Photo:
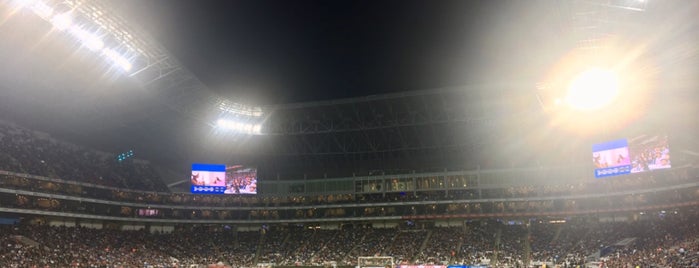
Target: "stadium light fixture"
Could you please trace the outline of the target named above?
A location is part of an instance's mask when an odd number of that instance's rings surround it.
[[[250,123],[242,122],[226,119],[220,119],[216,121],[216,126],[221,129],[229,130],[241,133],[258,135],[261,134],[261,124],[254,124]]]
[[[131,70],[132,66],[132,65],[128,59],[123,56],[118,52],[112,49],[108,48],[104,48],[103,50],[102,48],[102,54],[114,64],[118,66],[123,70],[127,72]]]
[[[57,14],[52,17],[50,21],[53,26],[57,29],[61,31],[63,31],[69,28],[72,24],[72,20],[73,20],[70,14],[68,13],[60,13],[62,14]]]
[[[78,26],[72,26],[69,32],[76,38],[81,41],[82,45],[83,45],[92,51],[98,51],[104,47],[104,43],[99,36],[98,36],[83,29]]]
[[[262,117],[264,113],[263,112],[261,107],[252,107],[237,103],[233,103],[226,101],[222,101],[219,106],[219,110],[236,115],[256,117]]]
[[[619,80],[617,76],[613,71],[597,68],[591,68],[581,73],[570,82],[567,94],[565,98],[566,103],[575,109],[582,110],[596,110],[611,104],[619,94]]]
[[[35,4],[31,6],[32,11],[40,17],[45,20],[49,18],[53,15],[54,10],[50,7],[44,3],[37,0]]]
[[[11,3],[18,9],[22,9],[26,8],[29,9],[44,20],[50,21],[53,15],[54,9],[42,1],[36,0],[15,0]]]
[[[262,126],[261,124],[257,124],[255,125],[254,125],[252,130],[253,132],[253,134],[261,134],[261,130]]]
[[[80,44],[90,50],[99,54],[123,71],[128,72],[133,68],[133,62],[123,53],[117,52],[120,50],[127,50],[129,54],[137,54],[130,43],[124,40],[125,37],[131,37],[128,33],[118,30],[118,27],[111,24],[105,24],[104,20],[99,20],[104,13],[97,8],[81,1],[74,2],[68,1],[61,3],[68,6],[70,11],[59,13],[50,4],[53,2],[45,2],[41,0],[11,0],[11,4],[18,9],[26,9],[31,11],[38,16],[52,25],[58,31],[64,32],[68,35],[79,40]],[[103,32],[105,36],[109,36],[118,41],[117,46],[108,48],[102,37],[97,32]],[[76,25],[76,18],[80,18],[80,25]],[[95,33],[87,29],[99,28]],[[87,14],[85,9],[92,10]]]

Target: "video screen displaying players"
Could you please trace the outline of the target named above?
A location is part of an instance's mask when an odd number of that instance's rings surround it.
[[[192,164],[191,185],[191,193],[204,194],[257,194],[257,172],[256,168],[247,167],[240,165],[232,165],[228,166],[221,164]]]
[[[649,171],[660,169],[666,169],[671,167],[669,145],[667,136],[657,135],[654,136],[642,135],[631,139],[622,139],[593,145],[593,163],[595,167],[595,177],[597,178]]]

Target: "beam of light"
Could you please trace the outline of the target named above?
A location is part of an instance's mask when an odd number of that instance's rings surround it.
[[[608,70],[597,68],[592,68],[581,73],[573,79],[568,87],[568,91],[565,100],[567,104],[576,109],[583,110],[597,110],[610,104],[619,96],[619,80],[617,76],[614,72]]]
[[[123,70],[127,72],[131,70],[132,66],[132,65],[129,60],[116,51],[112,49],[108,48],[104,48],[103,50],[102,48],[102,54],[114,64],[119,67]]]
[[[104,43],[100,37],[81,28],[77,26],[72,26],[69,32],[76,38],[81,41],[82,45],[86,47],[92,51],[98,51],[104,47]]]
[[[254,124],[235,121],[231,120],[223,119],[219,119],[216,123],[216,127],[223,129],[248,134],[261,134],[261,124]]]

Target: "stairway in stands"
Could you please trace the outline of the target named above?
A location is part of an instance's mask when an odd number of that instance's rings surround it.
[[[491,263],[498,263],[499,258],[499,254],[502,247],[501,245],[502,235],[502,230],[503,226],[499,226],[496,231],[494,241],[494,252],[493,256],[491,260]]]
[[[527,226],[525,236],[524,234],[523,240],[524,238],[523,249],[523,253],[524,251],[523,258],[523,262],[526,263],[530,263],[531,259],[531,227]],[[560,226],[557,232],[559,235],[560,231]]]
[[[428,230],[428,232],[425,238],[422,242],[418,252],[423,252],[428,244],[429,241],[433,233],[433,230]]]

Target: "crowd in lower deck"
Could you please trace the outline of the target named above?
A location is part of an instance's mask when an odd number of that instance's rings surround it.
[[[620,222],[600,222],[598,218],[586,217],[569,219],[488,220],[452,222],[456,226],[436,227],[433,222],[408,222],[386,228],[377,228],[382,224],[344,224],[335,229],[320,228],[312,224],[296,224],[264,226],[254,231],[236,231],[236,226],[214,225],[202,226],[182,225],[167,233],[151,232],[146,230],[130,231],[76,227],[56,227],[29,224],[7,225],[0,227],[0,267],[147,267],[187,267],[191,264],[205,264],[222,262],[235,267],[253,267],[260,263],[280,265],[326,265],[332,261],[340,265],[356,265],[359,256],[393,256],[396,264],[469,264],[488,263],[497,267],[523,267],[525,261],[532,263],[545,262],[570,267],[583,264],[593,258],[602,257],[609,267],[699,267],[699,213],[686,210],[655,215],[645,215],[637,219],[626,218]]]

